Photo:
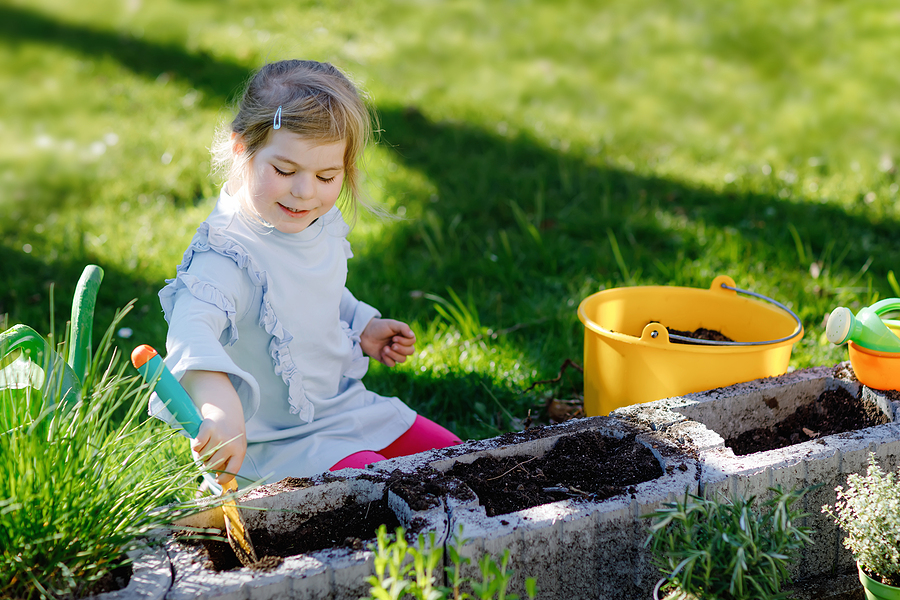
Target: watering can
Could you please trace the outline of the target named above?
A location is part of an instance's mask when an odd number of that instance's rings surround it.
[[[862,309],[854,316],[850,310],[844,307],[835,308],[829,317],[826,326],[826,339],[835,344],[847,342],[850,361],[857,379],[868,387],[883,390],[891,390],[900,389],[900,338],[895,331],[900,331],[900,321],[881,318],[884,314],[900,310],[900,298],[889,298]]]
[[[861,309],[854,315],[847,307],[838,307],[834,309],[827,320],[826,331],[826,338],[832,343],[838,345],[851,341],[858,346],[865,349],[880,352],[900,352],[900,338],[890,329],[889,324],[900,328],[900,321],[888,320],[882,320],[881,315],[892,312],[900,311],[900,298],[888,298]]]
[[[84,379],[91,363],[93,317],[99,288],[103,275],[102,269],[95,265],[88,265],[84,270],[77,285],[72,308],[67,361],[58,355],[46,340],[30,327],[20,324],[0,333],[0,366],[0,389],[18,386],[32,381],[22,381],[22,372],[14,361],[6,360],[18,350],[26,360],[43,370],[43,381],[41,388],[44,398],[58,397],[62,405],[72,404],[80,399]]]

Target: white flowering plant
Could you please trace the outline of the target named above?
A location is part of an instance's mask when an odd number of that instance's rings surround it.
[[[836,487],[837,500],[834,506],[824,505],[821,511],[834,517],[836,522],[847,534],[843,541],[845,547],[851,550],[860,567],[872,577],[887,585],[900,587],[900,483],[895,472],[885,473],[876,462],[874,454],[870,454],[866,477],[851,473],[847,479],[847,485]]]

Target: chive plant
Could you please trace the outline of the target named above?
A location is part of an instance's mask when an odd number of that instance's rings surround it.
[[[664,503],[664,507],[644,516],[651,519],[650,534],[647,543],[651,549],[654,562],[665,575],[665,589],[673,590],[677,600],[692,598],[704,600],[773,600],[787,597],[781,587],[790,578],[786,567],[809,541],[810,529],[798,523],[805,516],[792,506],[812,488],[784,492],[771,487],[772,496],[758,507],[755,496],[733,498],[729,501],[714,500],[688,494],[680,501]]]
[[[196,466],[172,450],[171,437],[178,434],[142,419],[148,392],[111,343],[112,333],[130,307],[118,312],[102,340],[87,373],[80,398],[67,404],[60,401],[60,389],[42,392],[29,385],[8,385],[0,391],[0,597],[28,599],[85,596],[97,590],[100,581],[129,561],[125,553],[139,545],[139,537],[192,511],[186,500],[196,488]]]

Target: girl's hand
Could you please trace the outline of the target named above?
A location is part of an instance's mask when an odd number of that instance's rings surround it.
[[[247,445],[242,407],[239,397],[226,374],[220,372],[204,371],[188,371],[182,378],[181,383],[198,407],[203,418],[197,437],[191,440],[191,449],[204,459],[204,465],[212,471],[220,471],[215,480],[221,485],[230,481],[239,470],[246,454]]]
[[[388,366],[392,367],[399,363],[405,362],[407,357],[413,354],[415,350],[414,346],[416,339],[414,334],[407,324],[391,319],[372,318],[360,336],[360,345],[366,354]]]

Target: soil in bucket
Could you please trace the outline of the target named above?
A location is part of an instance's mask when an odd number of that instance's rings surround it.
[[[720,332],[720,331],[701,327],[691,331],[684,331],[666,327],[667,331],[672,334],[697,340],[704,340],[720,342],[732,342],[735,341]],[[689,344],[693,342],[670,338],[671,343]]]
[[[374,501],[358,504],[350,498],[345,506],[316,514],[301,524],[295,530],[274,535],[263,529],[253,529],[249,533],[260,561],[251,568],[264,571],[276,568],[285,557],[328,549],[341,548],[364,550],[375,538],[376,531],[381,524],[386,525],[388,531],[393,532],[400,524],[396,516],[388,506],[386,496]],[[195,540],[180,539],[181,544],[200,544],[202,549],[198,558],[205,568],[216,571],[225,571],[242,568],[241,564],[227,542],[207,539]]]
[[[833,434],[852,431],[891,422],[891,419],[873,404],[856,397],[843,388],[825,391],[812,402],[802,405],[792,414],[783,420],[770,426],[749,430],[725,441],[726,446],[731,447],[735,455],[745,455],[789,446]]]
[[[605,436],[595,431],[585,431],[561,438],[543,457],[522,455],[498,458],[482,457],[469,464],[457,463],[446,474],[463,480],[475,493],[489,516],[501,515],[548,503],[570,498],[597,501],[615,496],[635,492],[633,486],[662,476],[663,472],[659,462],[648,448],[634,440],[633,436],[620,439]]]

